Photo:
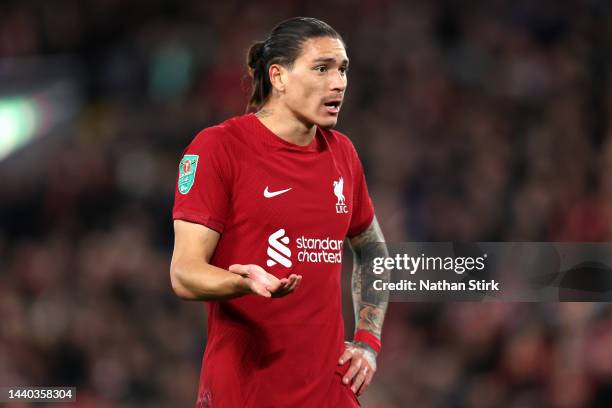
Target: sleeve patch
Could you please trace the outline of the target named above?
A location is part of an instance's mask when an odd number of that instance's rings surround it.
[[[180,163],[179,169],[178,186],[178,190],[182,195],[188,194],[194,184],[199,157],[198,155],[185,155],[182,159]]]

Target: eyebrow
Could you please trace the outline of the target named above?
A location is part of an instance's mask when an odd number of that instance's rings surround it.
[[[329,63],[333,63],[337,60],[336,59],[332,57],[327,57],[329,58],[318,58],[313,61],[315,63],[322,62]],[[341,62],[342,65],[347,65],[349,64],[349,60],[347,59],[343,59]]]

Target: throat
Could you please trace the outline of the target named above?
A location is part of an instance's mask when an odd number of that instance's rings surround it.
[[[312,142],[316,134],[316,125],[312,125],[307,127],[299,121],[280,121],[275,119],[274,115],[256,115],[262,124],[279,137],[287,142],[300,146],[307,146]]]
[[[306,146],[312,143],[316,133],[316,126],[312,126],[312,131],[305,133],[284,137],[283,139],[293,144],[300,146]]]

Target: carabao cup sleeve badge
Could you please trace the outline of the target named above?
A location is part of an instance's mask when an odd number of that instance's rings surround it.
[[[179,168],[178,189],[181,194],[187,194],[193,186],[195,178],[199,156],[197,155],[185,155],[181,160]]]

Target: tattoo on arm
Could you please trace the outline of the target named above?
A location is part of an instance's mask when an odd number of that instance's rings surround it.
[[[380,338],[382,330],[382,326],[388,303],[389,296],[388,291],[374,290],[373,283],[376,279],[389,283],[390,273],[387,269],[380,275],[373,274],[373,259],[379,257],[388,257],[387,247],[384,243],[384,237],[381,231],[376,218],[374,218],[371,224],[364,232],[350,240],[351,245],[354,255],[354,264],[352,278],[352,292],[356,323],[356,330],[364,329],[371,332]]]

